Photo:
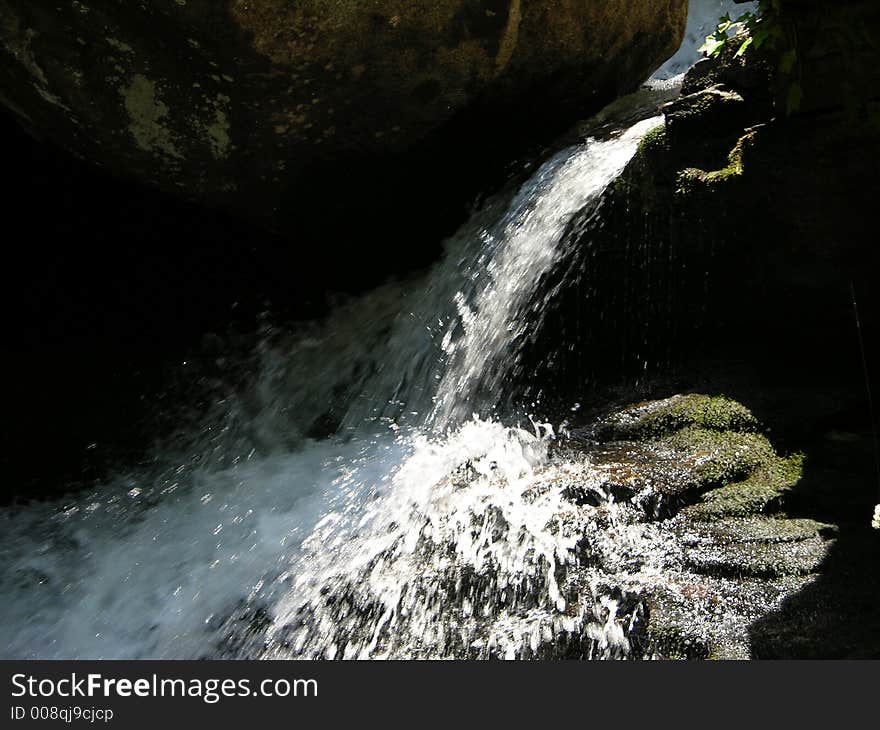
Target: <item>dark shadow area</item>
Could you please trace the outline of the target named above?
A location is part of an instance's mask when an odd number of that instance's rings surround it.
[[[809,449],[803,478],[786,504],[786,512],[792,516],[809,518],[837,525],[839,534],[816,578],[800,592],[784,602],[780,609],[755,622],[750,629],[751,654],[756,658],[833,659],[880,658],[880,612],[876,609],[880,590],[880,536],[868,526],[877,497],[877,482],[872,477],[871,432],[852,433],[852,420],[841,423],[845,430],[833,430]]]
[[[175,428],[176,412],[199,405],[187,403],[187,388],[198,388],[203,375],[187,371],[194,363],[214,360],[218,346],[251,347],[266,321],[279,325],[324,315],[334,299],[363,291],[436,255],[430,247],[389,267],[392,257],[374,259],[372,266],[340,257],[324,240],[275,236],[243,220],[106,175],[101,170],[25,133],[12,118],[0,114],[0,133],[4,141],[4,248],[0,297],[3,339],[0,357],[3,398],[0,414],[0,462],[5,478],[0,493],[0,502],[52,496],[93,481],[115,465],[133,464],[147,455],[152,440]]]
[[[822,322],[813,320],[811,329],[797,328],[801,339],[762,343],[762,359],[756,363],[704,362],[704,378],[693,386],[699,391],[722,392],[747,405],[767,428],[769,439],[784,454],[799,452],[806,455],[802,478],[780,506],[787,517],[806,518],[836,526],[838,534],[818,572],[805,587],[750,627],[749,638],[753,659],[880,658],[880,568],[880,535],[870,527],[871,515],[880,498],[880,483],[875,464],[876,447],[855,318],[851,311],[849,321],[843,315],[835,327],[833,316]],[[872,392],[879,391],[876,318],[866,327],[863,320]],[[841,292],[841,298],[845,303],[848,292]]]
[[[725,338],[707,335],[705,357],[697,357],[678,371],[683,375],[661,386],[661,396],[684,390],[724,394],[748,406],[767,429],[768,437],[780,454],[805,453],[804,476],[780,506],[787,517],[806,518],[836,526],[838,535],[818,573],[807,586],[750,627],[749,640],[753,659],[880,658],[880,568],[880,535],[870,527],[871,515],[880,498],[880,476],[876,471],[877,445],[867,391],[880,392],[880,334],[876,295],[866,274],[853,277],[859,297],[860,320],[867,358],[864,362],[850,289],[830,276],[828,289],[788,287],[783,298],[768,295],[754,300],[787,324],[783,327],[754,322],[746,329],[724,329]],[[739,357],[723,341],[728,338],[742,348]],[[780,287],[790,283],[780,276]]]

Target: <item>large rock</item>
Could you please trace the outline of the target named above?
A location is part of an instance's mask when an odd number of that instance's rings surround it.
[[[373,207],[380,188],[387,199],[419,187],[427,209],[433,180],[461,165],[464,178],[488,170],[534,132],[568,124],[575,112],[593,108],[634,87],[677,48],[684,31],[687,0],[566,0],[552,3],[517,0],[333,0],[144,0],[137,2],[78,0],[47,4],[23,0],[0,0],[0,100],[28,129],[113,172],[249,215],[281,229],[289,229],[311,199],[354,199],[369,182]]]

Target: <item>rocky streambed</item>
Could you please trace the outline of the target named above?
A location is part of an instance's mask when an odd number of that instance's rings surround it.
[[[336,545],[328,532],[307,553],[313,576],[293,573],[287,582],[297,588],[287,600],[244,606],[226,619],[217,648],[225,655],[316,658],[741,659],[816,653],[854,655],[871,651],[872,643],[847,644],[846,632],[821,634],[814,629],[853,620],[842,607],[856,589],[871,595],[877,580],[855,588],[855,570],[832,600],[812,600],[840,536],[838,525],[801,516],[804,455],[777,453],[752,412],[731,399],[691,394],[615,408],[584,429],[574,429],[555,439],[540,466],[522,473],[511,467],[510,451],[535,454],[541,441],[518,431],[502,453],[477,450],[430,488],[428,499],[414,499],[386,520],[381,531],[371,521],[345,545]],[[478,426],[461,432],[468,442],[480,440]]]
[[[730,659],[765,658],[876,657],[878,635],[875,604],[880,586],[877,573],[878,542],[864,520],[871,497],[870,484],[857,475],[865,438],[853,433],[826,432],[820,444],[811,444],[810,456],[778,453],[767,438],[767,431],[749,411],[731,399],[678,394],[672,398],[626,407],[602,418],[594,429],[572,434],[572,440],[583,443],[582,458],[604,474],[600,489],[581,493],[579,501],[601,505],[595,494],[637,510],[641,528],[654,536],[649,551],[639,539],[621,556],[588,550],[588,561],[608,576],[608,583],[621,585],[638,605],[628,638],[633,656],[645,658]]]
[[[802,455],[780,456],[761,432],[760,424],[748,410],[730,399],[688,395],[628,407],[602,419],[594,429],[573,434],[573,441],[583,440],[582,458],[602,473],[601,484],[574,498],[601,511],[603,499],[635,509],[644,528],[653,535],[649,553],[637,539],[629,550],[609,556],[586,541],[584,557],[612,582],[622,585],[639,604],[638,619],[631,624],[629,638],[634,656],[649,658],[749,658],[761,650],[753,645],[750,628],[755,621],[779,609],[786,598],[803,589],[819,572],[838,531],[834,525],[791,516],[786,510],[788,498],[801,479]],[[653,549],[659,540],[664,549]]]

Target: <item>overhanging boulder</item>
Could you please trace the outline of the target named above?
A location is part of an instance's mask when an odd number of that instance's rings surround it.
[[[466,180],[478,178],[537,132],[559,131],[581,111],[588,111],[633,88],[678,47],[684,31],[687,0],[566,0],[552,3],[523,0],[170,0],[76,0],[64,3],[0,0],[0,100],[29,130],[110,171],[197,200],[245,214],[275,229],[291,230],[312,201],[335,199],[344,207],[371,186],[369,208],[416,188],[426,210],[441,174],[459,169]]]

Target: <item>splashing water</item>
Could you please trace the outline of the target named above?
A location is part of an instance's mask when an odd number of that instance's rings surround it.
[[[578,656],[616,656],[626,654],[623,608],[576,570],[580,541],[601,522],[562,498],[560,486],[576,470],[581,483],[593,478],[584,464],[558,463],[548,456],[549,426],[506,427],[496,420],[499,397],[515,371],[518,343],[540,324],[544,304],[554,294],[540,283],[567,255],[566,228],[577,213],[592,205],[632,158],[643,135],[660,121],[652,117],[605,139],[590,139],[551,156],[513,196],[493,198],[447,244],[445,257],[423,281],[385,287],[339,309],[310,335],[298,337],[285,353],[270,352],[256,390],[267,407],[252,428],[268,434],[284,430],[295,445],[240,459],[223,469],[183,461],[158,474],[132,474],[64,503],[9,508],[1,512],[0,643],[5,657],[80,658],[251,656],[335,658],[541,656],[550,645]],[[339,417],[338,435],[319,441],[303,438],[312,422],[330,408]],[[606,526],[614,529],[614,504],[605,508]]]
[[[426,424],[442,432],[483,409],[493,407],[514,366],[518,340],[539,325],[544,303],[554,292],[545,292],[542,302],[533,299],[541,280],[566,254],[565,230],[575,214],[598,197],[623,170],[645,133],[660,122],[658,117],[638,123],[618,136],[605,140],[588,139],[584,144],[560,152],[547,161],[508,204],[493,203],[449,242],[445,259],[433,273],[408,314],[397,322],[375,378],[364,385],[368,409],[383,403],[382,415],[398,421],[409,412],[418,425]],[[370,413],[356,407],[349,412],[347,424],[354,428]],[[386,409],[389,392],[407,411]],[[498,216],[488,225],[486,215]]]

